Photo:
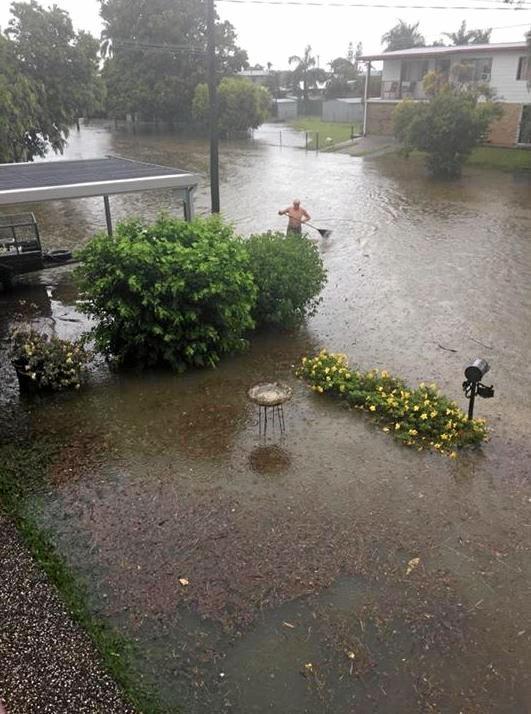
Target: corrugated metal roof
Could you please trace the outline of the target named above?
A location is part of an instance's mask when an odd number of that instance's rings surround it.
[[[404,50],[400,50],[370,55],[364,55],[360,59],[364,61],[379,61],[389,59],[410,59],[418,57],[434,57],[442,55],[468,54],[472,53],[476,54],[480,53],[483,54],[487,53],[508,51],[527,52],[527,46],[525,42],[517,42],[513,43],[493,44],[481,44],[460,46],[430,47],[417,47]]]
[[[131,160],[120,157],[107,157],[107,158],[83,160],[65,160],[4,164],[0,164],[0,204],[18,203],[26,201],[35,201],[123,193],[158,188],[177,188],[186,189],[194,187],[198,182],[198,176],[184,170]]]

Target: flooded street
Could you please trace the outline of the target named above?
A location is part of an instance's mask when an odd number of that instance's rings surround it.
[[[135,666],[144,682],[155,687],[164,705],[187,712],[380,713],[412,712],[527,713],[531,708],[531,467],[529,386],[531,382],[531,184],[527,177],[468,169],[460,181],[444,183],[427,179],[417,165],[392,156],[372,160],[273,146],[278,128],[265,126],[250,140],[221,145],[222,211],[244,235],[285,226],[277,211],[299,195],[318,227],[332,228],[331,238],[318,241],[329,276],[318,314],[299,332],[255,335],[248,353],[224,360],[219,368],[175,376],[166,372],[114,373],[97,363],[84,390],[31,403],[19,402],[15,375],[2,363],[4,430],[15,417],[39,435],[55,435],[64,445],[48,490],[27,504],[86,587],[91,610],[136,643]],[[433,381],[465,407],[461,386],[465,364],[478,355],[489,360],[496,398],[477,402],[477,413],[487,419],[492,435],[483,447],[462,452],[457,461],[400,447],[362,415],[309,391],[292,373],[301,356],[323,348],[346,353],[361,369],[384,368],[414,384]],[[87,158],[112,153],[202,173],[196,204],[199,215],[208,212],[207,144],[152,130],[100,125],[73,134],[65,158]],[[72,338],[88,326],[76,309],[76,292],[66,268],[27,277],[13,293],[1,296],[1,332],[4,337],[15,313]],[[77,248],[106,223],[101,198],[33,206],[46,248]],[[287,434],[270,433],[266,443],[259,438],[256,412],[245,396],[249,386],[265,379],[283,379],[294,388],[293,400],[285,408]],[[170,191],[111,198],[114,220],[134,214],[153,219],[160,209],[175,210]]]

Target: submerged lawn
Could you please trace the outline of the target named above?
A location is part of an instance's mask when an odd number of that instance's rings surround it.
[[[319,135],[319,145],[321,148],[346,141],[350,140],[353,134],[358,135],[362,127],[359,122],[346,123],[334,122],[325,122],[316,117],[302,117],[289,124],[298,131],[309,132],[308,143],[308,148],[315,148],[316,136],[317,132]],[[326,140],[331,139],[331,141]]]

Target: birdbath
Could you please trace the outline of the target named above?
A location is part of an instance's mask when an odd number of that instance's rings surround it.
[[[283,406],[286,402],[290,400],[292,395],[292,388],[284,383],[278,382],[262,382],[251,387],[248,391],[248,399],[258,406],[259,414],[259,434],[266,436],[268,424],[268,416],[272,417],[272,426],[274,431],[275,425],[275,416],[277,417],[280,431],[281,434],[285,433],[285,424]]]

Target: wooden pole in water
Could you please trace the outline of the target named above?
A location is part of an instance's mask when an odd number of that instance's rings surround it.
[[[220,213],[219,174],[219,149],[218,126],[218,109],[216,63],[215,30],[215,0],[208,0],[207,5],[207,45],[208,67],[209,111],[210,153],[210,174],[211,196],[211,213]]]

